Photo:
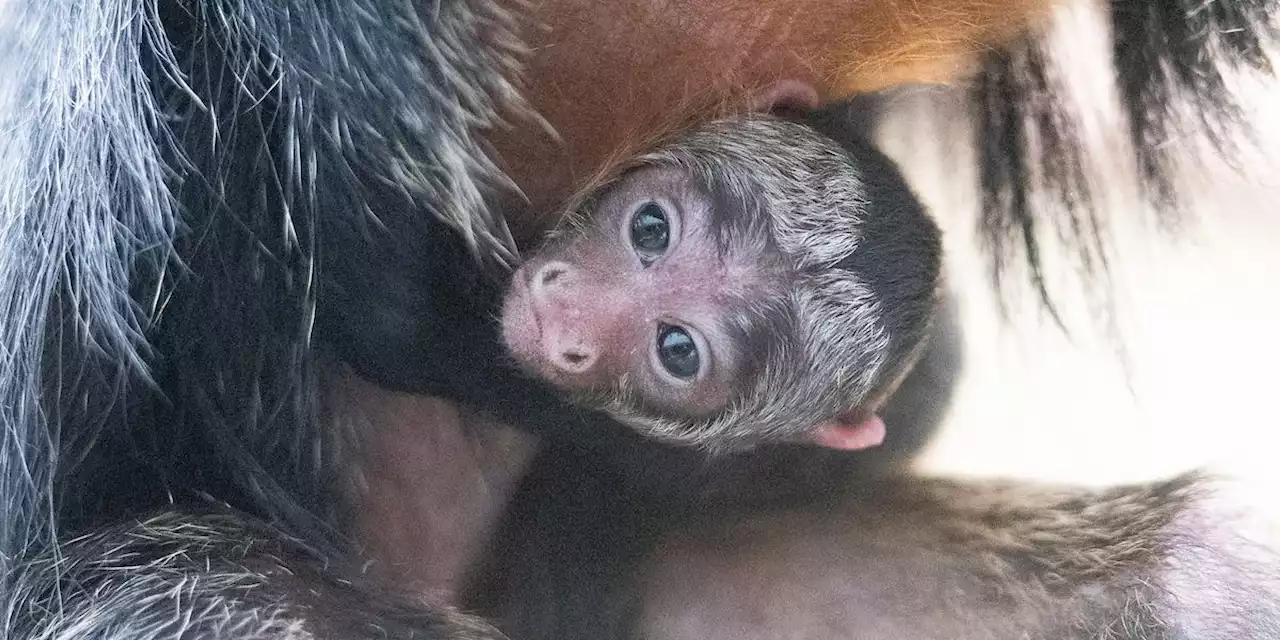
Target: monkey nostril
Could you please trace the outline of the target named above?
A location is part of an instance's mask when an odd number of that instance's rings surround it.
[[[569,266],[563,262],[555,261],[543,265],[535,271],[531,280],[531,284],[538,289],[546,288],[555,284],[563,284],[563,282],[569,274]]]
[[[541,280],[541,284],[546,285],[550,285],[560,278],[564,273],[563,269],[555,267],[549,267],[540,274]]]
[[[562,352],[560,357],[562,368],[569,372],[578,373],[584,372],[590,368],[594,361],[594,356],[590,352],[574,349],[570,349]]]

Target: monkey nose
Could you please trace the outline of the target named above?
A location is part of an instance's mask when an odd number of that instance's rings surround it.
[[[552,365],[566,373],[576,375],[582,374],[591,370],[597,359],[597,354],[596,350],[581,346],[567,348],[559,349],[552,355]]]

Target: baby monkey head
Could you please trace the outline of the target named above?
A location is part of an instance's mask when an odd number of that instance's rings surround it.
[[[875,412],[914,361],[936,305],[940,255],[938,231],[892,162],[860,140],[839,144],[806,124],[760,116],[707,123],[621,166],[616,176],[578,199],[549,242],[515,273],[503,309],[503,336],[513,357],[526,369],[571,394],[580,404],[603,410],[624,423],[659,439],[721,451],[767,441],[807,441],[851,450],[879,444],[885,428]]]

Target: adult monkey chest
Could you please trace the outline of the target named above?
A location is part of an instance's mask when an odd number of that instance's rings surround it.
[[[525,237],[547,224],[536,218],[605,165],[652,141],[653,137],[722,110],[804,108],[907,82],[952,82],[977,70],[979,52],[1003,46],[1047,19],[1054,2],[1047,0],[1011,0],[1000,2],[961,2],[930,0],[910,4],[865,0],[843,2],[710,0],[645,0],[610,3],[607,9],[590,0],[551,0],[529,4],[524,34],[530,50],[525,76],[525,97],[555,133],[524,126],[494,132],[491,137],[506,169],[528,198],[527,213],[515,219],[517,236]]]

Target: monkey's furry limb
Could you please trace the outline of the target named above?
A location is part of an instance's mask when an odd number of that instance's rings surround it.
[[[126,638],[140,640],[172,638],[245,638],[282,639],[374,637],[393,638],[427,637],[466,640],[497,640],[503,637],[482,621],[386,593],[361,582],[342,578],[340,568],[326,563],[303,545],[272,529],[231,514],[195,516],[163,513],[135,523],[105,528],[64,543],[61,557],[51,553],[38,554],[24,563],[16,581],[16,600],[27,605],[12,622],[7,637],[39,639],[72,638]]]
[[[423,3],[409,0],[197,2],[10,0],[0,5],[0,355],[0,637],[41,629],[39,637],[136,637],[148,614],[200,606],[184,598],[228,577],[200,577],[200,563],[156,556],[100,575],[102,593],[124,608],[89,620],[76,579],[59,574],[121,559],[83,557],[106,548],[82,543],[60,550],[56,542],[64,532],[209,492],[321,543],[333,540],[327,476],[332,440],[320,431],[312,337],[321,289],[368,289],[366,282],[336,282],[332,264],[388,245],[388,226],[411,247],[436,219],[460,231],[473,251],[487,258],[508,256],[506,227],[483,206],[482,192],[500,178],[475,137],[503,105],[519,107],[512,81],[519,52],[512,15],[488,0]],[[250,630],[248,620],[228,620],[225,628]],[[186,525],[172,522],[152,531],[181,532]],[[235,538],[235,527],[212,537]]]
[[[781,636],[875,639],[1041,639],[1045,640],[1270,639],[1280,632],[1280,565],[1274,548],[1276,528],[1241,507],[1235,484],[1192,474],[1161,482],[1096,491],[972,480],[957,482],[923,479],[871,481],[840,496],[818,496],[814,505],[781,504],[743,519],[708,510],[689,515],[695,527],[677,526],[662,545],[661,561],[645,579],[644,637],[654,640],[762,640]],[[876,579],[859,581],[850,577],[870,575]]]

